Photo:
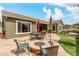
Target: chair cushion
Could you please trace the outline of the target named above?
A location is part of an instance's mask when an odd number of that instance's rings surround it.
[[[45,48],[41,48],[41,52],[40,50],[41,54],[42,55],[46,56],[47,54],[46,49]]]
[[[26,43],[21,43],[23,44],[19,44],[20,49],[23,49],[28,47],[28,44]]]

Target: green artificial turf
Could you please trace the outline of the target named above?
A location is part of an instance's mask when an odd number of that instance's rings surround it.
[[[70,36],[66,34],[57,34],[59,35],[61,39],[58,41],[62,47],[63,47],[66,52],[73,56],[78,56],[79,54],[79,40],[75,39],[75,37],[74,36]]]

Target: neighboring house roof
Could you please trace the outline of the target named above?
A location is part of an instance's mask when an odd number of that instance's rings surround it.
[[[4,16],[15,18],[19,19],[23,20],[21,19],[30,21],[35,22],[39,22],[37,21],[39,20],[40,23],[43,24],[48,24],[48,22],[46,21],[40,20],[38,19],[27,16],[22,15],[8,11],[4,10],[2,10],[3,17]]]
[[[70,25],[64,25],[64,28],[70,28],[72,26]]]
[[[56,20],[54,21],[53,19],[52,23],[54,24],[57,23],[55,24],[62,23],[64,25],[62,20]]]
[[[77,29],[72,26],[74,25],[64,25],[64,30],[68,31],[72,31]]]

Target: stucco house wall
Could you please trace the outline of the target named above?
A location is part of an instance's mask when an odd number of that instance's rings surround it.
[[[37,24],[38,20],[39,20],[40,24],[44,24],[48,26],[47,29],[49,29],[49,22],[45,21],[43,21],[38,19],[33,18],[22,15],[21,15],[14,13],[6,11],[2,11],[2,15],[4,16],[3,20],[4,20],[3,26],[4,24],[4,26],[2,30],[5,30],[5,34],[6,38],[12,38],[19,37],[28,36],[30,32],[36,32],[37,30]],[[18,34],[16,30],[17,29],[16,25],[16,21],[19,21],[28,22],[32,25],[30,25],[31,29],[30,27],[31,31],[28,33],[22,33]],[[61,32],[63,28],[62,26],[63,25],[60,21],[60,23],[55,24],[57,25],[53,24],[56,26],[56,31],[54,32]],[[61,26],[62,28],[60,31],[59,26]]]
[[[63,25],[60,21],[60,23],[58,23],[57,28],[57,32],[59,33],[63,31]]]
[[[32,23],[32,32],[37,32],[37,23],[33,22]]]
[[[8,17],[7,19],[6,17],[6,38],[10,38],[19,37],[27,36],[29,33],[17,34],[16,31],[16,21],[19,21],[19,19],[17,20],[18,19]],[[28,22],[27,20],[26,22]]]
[[[52,24],[52,32],[59,33],[63,31],[63,24],[61,20],[55,20],[57,21],[53,21]],[[54,26],[54,27],[53,28],[53,26]],[[54,29],[56,30],[53,30]]]
[[[2,26],[0,26],[0,33],[2,33]]]

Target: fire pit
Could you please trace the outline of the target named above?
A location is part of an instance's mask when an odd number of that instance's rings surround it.
[[[46,44],[43,42],[35,42],[34,44],[38,46],[41,46]]]

